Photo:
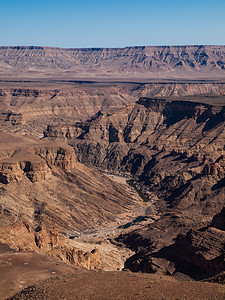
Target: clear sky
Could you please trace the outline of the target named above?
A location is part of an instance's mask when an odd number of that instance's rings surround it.
[[[0,46],[23,45],[31,45],[65,47],[71,48],[90,47],[117,47],[151,45],[167,45],[202,44],[225,45],[225,0],[130,0],[91,0],[0,0]]]

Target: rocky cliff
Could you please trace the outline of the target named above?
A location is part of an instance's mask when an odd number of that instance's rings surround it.
[[[201,45],[197,46],[157,46],[135,47],[118,48],[112,49],[108,48],[72,49],[66,49],[42,47],[0,47],[0,60],[1,70],[4,75],[1,79],[12,78],[62,78],[93,78],[97,79],[99,77],[107,79],[118,78],[128,79],[155,78],[214,78],[224,78],[224,70],[225,66],[224,55],[224,46],[208,46]]]
[[[18,139],[11,135],[0,134],[1,144],[0,177],[0,182],[6,184],[13,182],[17,182],[21,181],[26,177],[32,182],[39,181],[43,179],[47,179],[51,177],[53,165],[59,167],[65,171],[69,171],[73,169],[76,165],[77,160],[75,155],[72,149],[66,145],[58,143],[42,143],[40,146],[34,139],[33,141],[25,138],[24,141],[27,147],[19,146],[14,142]],[[20,142],[24,139],[22,138],[18,140]]]
[[[68,126],[48,126],[44,136],[56,138],[65,138],[75,147],[79,160],[88,163],[94,164],[98,166],[110,168],[111,163],[113,168],[130,171],[134,174],[143,170],[145,163],[150,163],[150,156],[166,158],[166,153],[171,153],[171,157],[183,155],[183,159],[196,156],[200,160],[202,149],[205,156],[205,161],[207,162],[206,156],[217,158],[223,155],[224,123],[224,107],[216,106],[194,102],[182,101],[167,101],[163,99],[157,99],[141,98],[140,100],[115,113],[111,113],[105,114],[100,112],[91,119],[87,121]],[[205,173],[210,171],[205,167]],[[112,160],[115,158],[118,162]]]
[[[124,214],[137,207],[137,203],[128,190],[123,186],[112,181],[107,177],[95,170],[90,169],[79,163],[72,147],[62,142],[52,142],[34,139],[27,136],[0,133],[0,242],[10,245],[12,249],[34,251],[59,257],[63,260],[71,263],[92,269],[99,268],[101,261],[101,255],[97,250],[89,251],[82,251],[70,245],[70,237],[91,228],[97,228],[111,221],[115,221],[124,218]]]
[[[134,84],[96,84],[92,83],[72,86],[68,83],[64,85],[54,83],[55,89],[40,87],[36,89],[32,88],[16,88],[17,84],[13,82],[14,88],[0,88],[0,132],[12,132],[32,135],[37,138],[41,137],[43,132],[46,128],[46,123],[50,125],[59,125],[63,132],[67,125],[76,122],[83,122],[92,117],[100,111],[105,114],[115,112],[137,101],[141,97],[167,97],[175,99],[191,100],[196,99],[199,103],[204,102],[216,105],[221,105],[225,98],[225,84],[219,83],[168,83]]]
[[[225,253],[224,249],[225,241],[225,227],[216,227],[214,220],[209,226],[198,230],[192,228],[185,234],[179,234],[175,240],[175,242],[168,246],[162,248],[157,252],[152,246],[150,242],[151,238],[149,233],[143,231],[140,235],[132,233],[134,239],[132,243],[132,235],[120,237],[119,240],[121,239],[131,247],[135,247],[135,241],[139,240],[139,247],[136,254],[127,260],[126,266],[135,272],[140,271],[152,273],[170,274],[171,275],[178,271],[186,274],[197,280],[207,278],[225,271]],[[220,213],[216,215],[214,219],[219,219],[224,218],[224,208]],[[149,247],[145,247],[148,243]]]

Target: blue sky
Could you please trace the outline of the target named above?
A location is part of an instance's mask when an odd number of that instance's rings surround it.
[[[68,47],[74,48],[85,47],[117,47],[151,45],[167,45],[202,44],[225,45],[225,0],[160,0],[136,0],[122,0],[106,1],[98,0],[94,1],[50,0],[0,0],[0,46],[13,45],[30,45]]]

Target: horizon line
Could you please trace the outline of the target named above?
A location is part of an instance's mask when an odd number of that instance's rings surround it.
[[[171,47],[200,47],[209,46],[214,47],[221,46],[225,46],[225,44],[179,44],[175,44],[173,45],[136,45],[132,46],[116,47],[63,47],[55,46],[35,45],[7,45],[1,46],[0,44],[0,49],[5,48],[5,49],[10,48],[32,48],[41,49],[45,48],[54,49],[63,49],[67,50],[72,49],[84,49],[88,50],[93,49],[99,50],[106,49],[117,49],[136,48],[144,48],[142,49],[149,47],[164,47],[162,48]]]

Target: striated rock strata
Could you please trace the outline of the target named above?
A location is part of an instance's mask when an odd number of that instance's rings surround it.
[[[206,101],[206,103],[214,104],[217,106],[224,103],[225,96],[225,83],[219,83],[204,82],[194,83],[177,82],[171,83],[153,83],[149,84],[127,83],[106,84],[102,83],[86,83],[82,84],[74,83],[73,85],[68,82],[63,85],[63,83],[55,83],[50,87],[39,87],[45,83],[41,83],[35,90],[30,82],[30,88],[19,88],[18,83],[13,82],[11,88],[5,83],[0,90],[0,132],[11,132],[23,134],[28,134],[38,138],[43,137],[42,133],[46,128],[46,123],[52,126],[58,126],[62,131],[61,137],[66,134],[72,137],[72,129],[67,133],[68,124],[72,125],[76,122],[83,122],[97,114],[99,111],[104,114],[116,112],[135,102],[141,97],[167,97],[179,100],[179,99],[188,100],[196,99],[200,103]]]
[[[223,106],[207,104],[190,101],[175,101],[162,99],[140,98],[135,104],[131,104],[116,113],[105,114],[100,112],[88,121],[71,125],[61,131],[58,126],[48,126],[44,136],[54,138],[63,138],[74,147],[79,160],[87,164],[118,172],[122,174],[129,174],[133,176],[132,184],[144,195],[144,200],[158,212],[158,219],[152,219],[151,214],[147,214],[148,225],[143,225],[141,229],[137,229],[121,236],[118,240],[138,253],[126,263],[131,270],[139,271],[159,272],[172,274],[176,271],[181,270],[196,278],[204,273],[210,276],[214,273],[222,271],[224,267],[221,263],[219,252],[223,251],[223,233],[209,228],[206,232],[197,231],[202,228],[207,228],[211,223],[215,215],[219,214],[224,206],[224,182],[225,166],[224,145],[225,133],[224,129],[225,111]],[[164,249],[175,249],[175,253],[179,253],[178,246],[189,249],[200,249],[200,244],[202,239],[206,239],[205,252],[197,265],[195,261],[196,254],[187,255],[185,262],[177,258],[169,259]],[[192,262],[195,266],[196,274],[191,273],[181,266]],[[179,235],[187,235],[185,239],[179,239]],[[211,248],[215,250],[214,254],[210,254]],[[210,247],[210,239],[215,240]],[[176,245],[172,246],[176,240]],[[222,241],[217,243],[217,239]]]
[[[112,181],[107,177],[95,170],[90,169],[79,163],[72,147],[61,142],[52,142],[40,140],[36,140],[31,137],[0,133],[0,242],[7,244],[13,249],[20,250],[34,251],[58,257],[65,261],[91,269],[99,269],[101,264],[101,255],[97,250],[89,251],[82,251],[70,245],[69,237],[87,229],[96,228],[116,219],[121,219],[120,215],[136,208],[137,204],[128,190],[121,185]]]
[[[72,79],[77,78],[104,78],[108,79],[123,78],[123,80],[129,79],[154,78],[165,78],[169,79],[174,78],[211,78],[224,78],[225,63],[224,58],[225,46],[220,46],[195,45],[197,46],[151,46],[116,48],[65,49],[44,47],[0,47],[0,57],[1,71],[5,73],[3,79],[8,78],[60,78],[68,78]]]

